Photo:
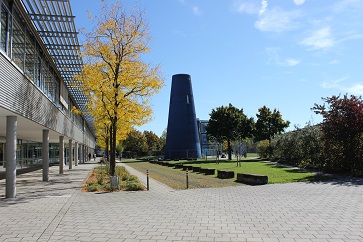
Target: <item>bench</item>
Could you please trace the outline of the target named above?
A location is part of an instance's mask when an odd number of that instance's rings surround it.
[[[200,172],[201,167],[197,167],[195,166],[192,168],[193,172]]]
[[[200,168],[200,171],[198,172],[203,173],[206,175],[214,175],[215,173],[215,169],[213,168]]]
[[[187,168],[189,170],[187,171],[192,171],[193,170],[193,166],[188,165],[184,165],[183,168],[184,172]]]
[[[249,174],[237,173],[237,182],[239,182],[250,185],[263,185],[268,183],[268,176],[264,175],[253,174]]]
[[[225,179],[234,178],[234,171],[222,170],[217,170],[217,177],[221,179]]]
[[[175,169],[182,169],[183,168],[183,164],[175,164]]]

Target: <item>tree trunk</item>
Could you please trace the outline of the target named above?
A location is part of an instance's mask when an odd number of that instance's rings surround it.
[[[228,160],[232,160],[232,151],[231,146],[231,142],[228,138],[227,142],[228,156]]]
[[[113,120],[111,125],[110,136],[110,175],[113,176],[115,175],[115,164],[116,166],[115,157],[116,137],[116,122],[117,121]]]
[[[109,138],[110,140],[109,132],[106,132],[106,135],[105,144],[106,142],[105,147],[106,145],[105,152],[105,157],[107,160],[108,162],[109,160]]]

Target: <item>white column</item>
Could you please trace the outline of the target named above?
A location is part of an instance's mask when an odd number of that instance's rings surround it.
[[[43,181],[49,181],[49,130],[43,130],[42,152],[43,168]]]
[[[5,159],[6,163],[6,198],[15,198],[16,196],[16,155],[17,133],[17,117],[15,116],[7,116],[6,127],[6,155]]]
[[[72,169],[73,164],[72,161],[72,147],[73,149],[72,144],[72,139],[69,139],[69,169]]]
[[[64,164],[64,136],[59,136],[59,174],[63,174]]]
[[[75,142],[75,152],[74,150],[75,156],[75,166],[78,166],[78,142]]]

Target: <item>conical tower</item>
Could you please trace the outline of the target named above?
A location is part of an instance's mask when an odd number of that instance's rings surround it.
[[[201,149],[196,116],[194,103],[194,99],[190,75],[186,74],[178,74],[172,76],[172,82],[170,100],[167,133],[165,155],[165,159],[190,159],[201,158]]]

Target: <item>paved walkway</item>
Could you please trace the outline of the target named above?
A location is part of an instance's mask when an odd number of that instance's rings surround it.
[[[71,170],[65,169],[65,175],[57,175],[58,167],[51,167],[50,182],[41,182],[41,171],[18,176],[18,197],[14,199],[4,199],[5,187],[5,180],[0,180],[0,241],[203,241],[320,241],[347,241],[363,241],[363,189],[362,180],[321,183],[306,183],[272,184],[261,186],[242,186],[212,189],[173,190],[155,181],[150,182],[150,191],[131,192],[95,193],[80,192],[80,188],[94,164],[82,164]]]

